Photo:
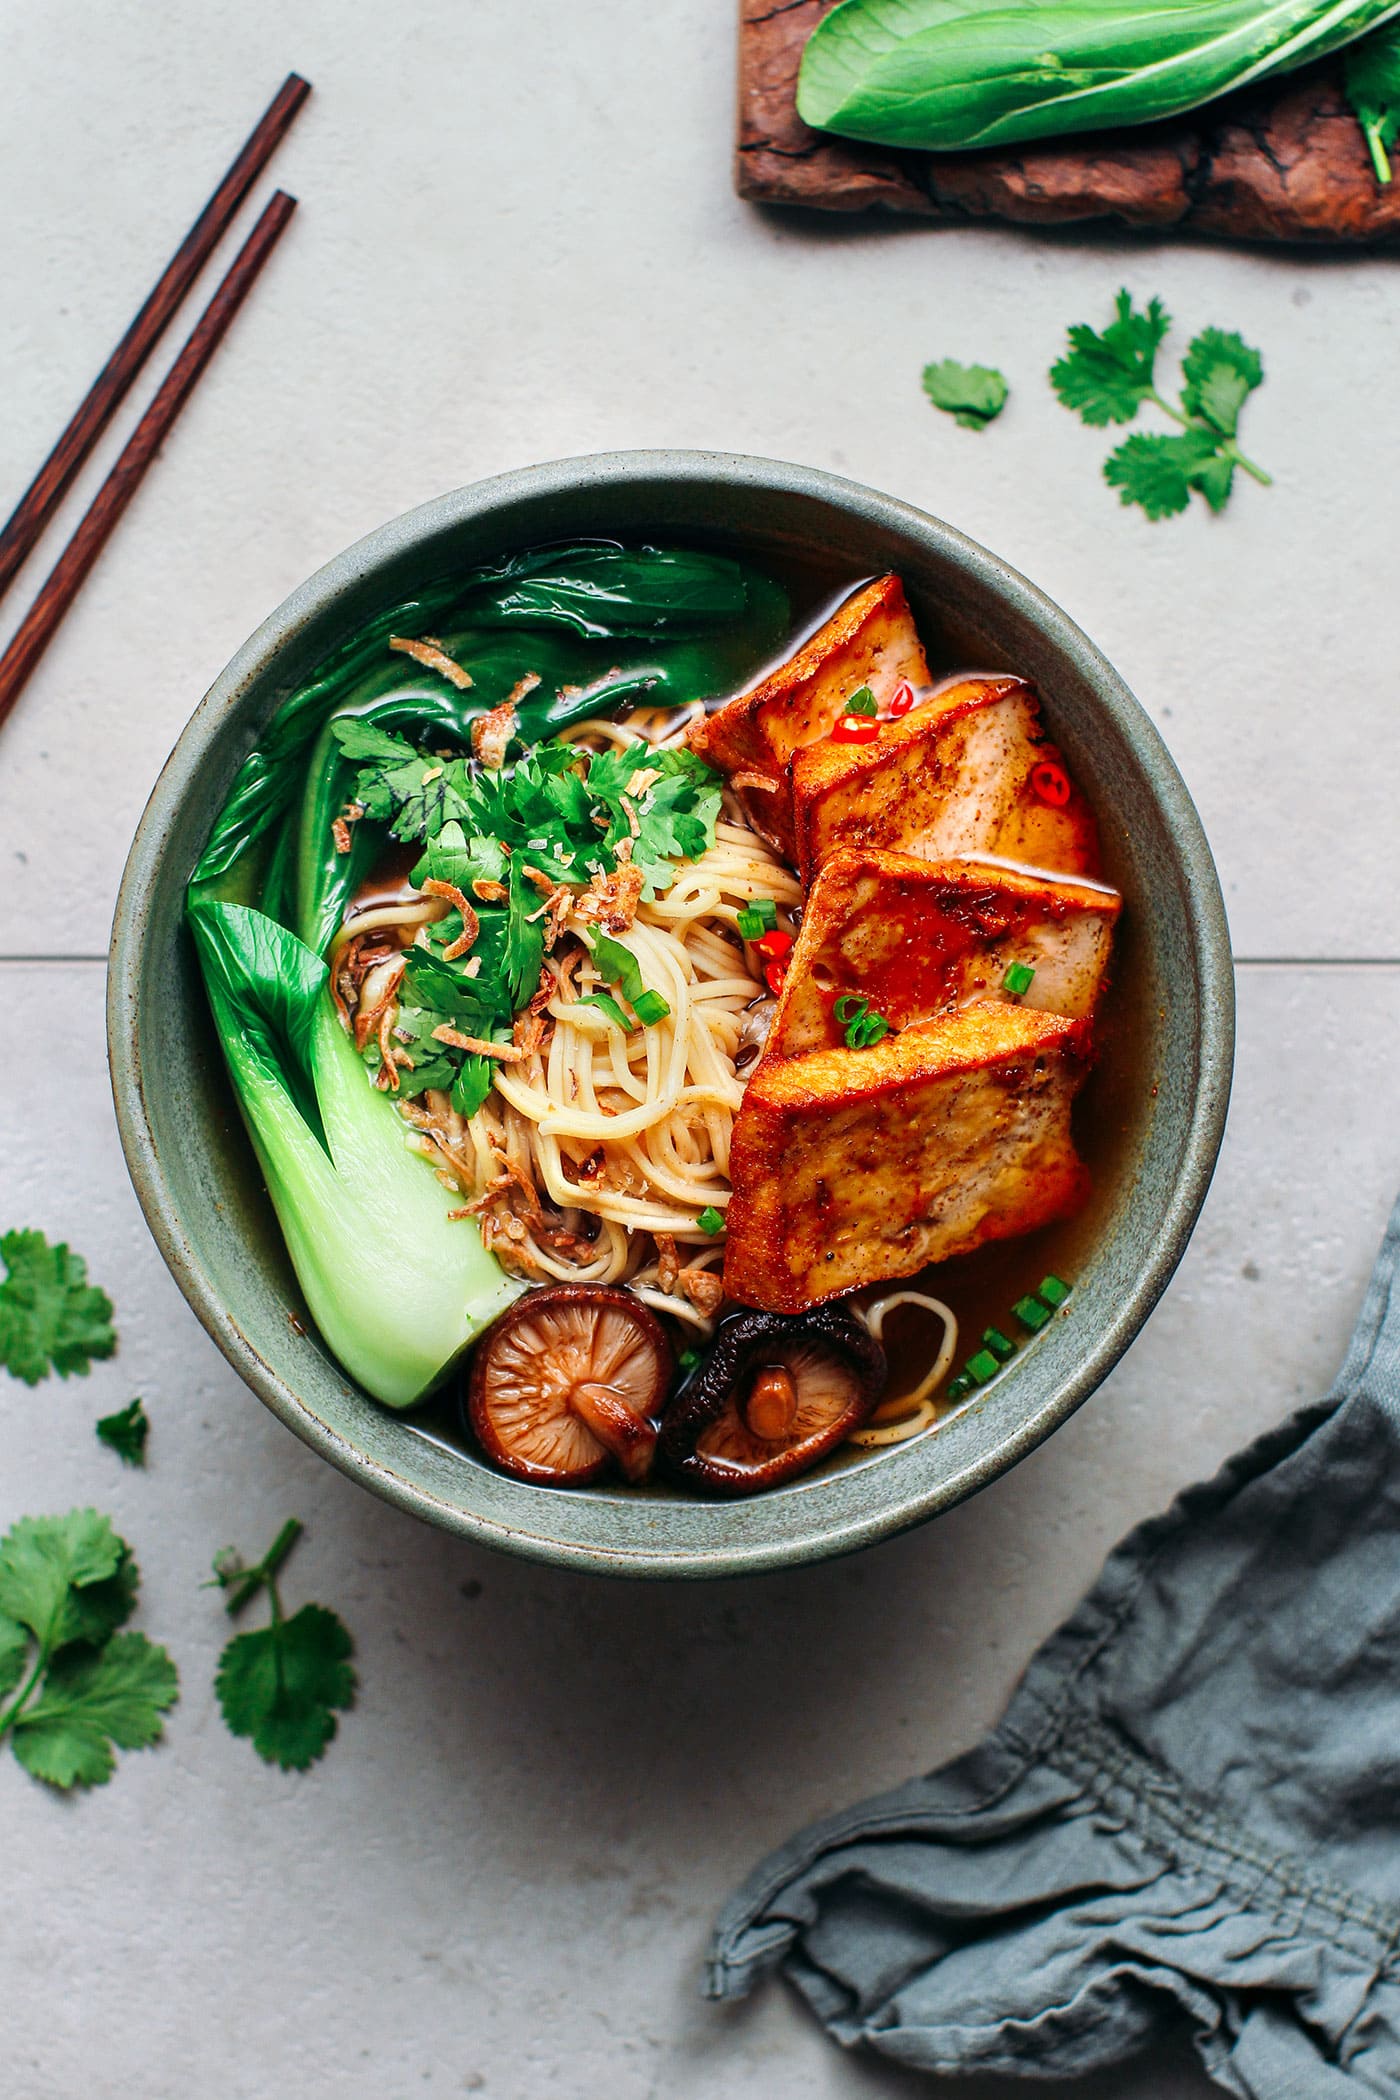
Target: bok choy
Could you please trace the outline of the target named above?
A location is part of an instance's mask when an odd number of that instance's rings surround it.
[[[335,1011],[325,964],[292,933],[255,909],[206,897],[194,899],[188,914],[227,1067],[307,1304],[326,1343],[372,1396],[393,1407],[410,1407],[438,1384],[464,1349],[517,1296],[518,1288],[484,1249],[474,1221],[447,1216],[460,1202],[408,1148],[409,1134],[386,1096],[375,1089]]]
[[[798,112],[808,124],[852,138],[904,148],[938,151],[988,147],[1119,125],[1145,124],[1184,112],[1225,93],[1329,55],[1400,13],[1400,0],[1100,0],[844,0],[818,26],[805,47],[797,91]]]

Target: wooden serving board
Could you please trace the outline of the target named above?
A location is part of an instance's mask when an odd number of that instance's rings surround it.
[[[1400,177],[1387,189],[1377,183],[1358,125],[1343,99],[1338,68],[1326,65],[1224,100],[1187,117],[1150,126],[979,152],[930,154],[906,152],[835,139],[808,129],[796,112],[795,91],[799,60],[809,34],[838,0],[741,0],[737,182],[740,195],[754,201],[852,213],[874,207],[939,221],[995,219],[1036,226],[1104,221],[1130,228],[1184,231],[1223,239],[1357,245],[1400,238]]]

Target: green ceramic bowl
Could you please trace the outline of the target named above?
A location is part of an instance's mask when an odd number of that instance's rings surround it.
[[[133,843],[117,907],[110,964],[109,1046],[118,1124],[136,1190],[161,1251],[194,1310],[241,1377],[304,1442],[387,1501],[465,1537],[530,1557],[599,1572],[668,1578],[730,1575],[820,1559],[869,1544],[949,1508],[1033,1450],[1093,1392],[1135,1336],[1174,1270],[1201,1207],[1222,1138],[1233,1055],[1233,981],[1223,902],[1209,850],[1189,795],[1155,730],[1109,664],[1061,611],[1006,565],[938,520],[846,480],[797,466],[718,454],[652,452],[580,458],[515,472],[440,498],[374,532],[298,589],[236,656],[199,706],[162,773]],[[935,1431],[901,1447],[837,1458],[809,1477],[741,1503],[714,1505],[668,1489],[548,1491],[507,1480],[424,1424],[380,1408],[356,1387],[312,1330],[223,1074],[181,908],[185,882],[236,769],[275,707],[321,657],[379,609],[445,573],[538,541],[597,534],[670,536],[837,564],[852,577],[892,568],[902,574],[936,662],[1016,669],[1038,682],[1052,730],[1099,810],[1108,872],[1126,896],[1107,1055],[1095,1076],[1096,1198],[1059,1260],[1076,1279],[1072,1305],[993,1384]]]

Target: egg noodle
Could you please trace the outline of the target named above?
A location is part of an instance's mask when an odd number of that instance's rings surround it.
[[[531,1281],[627,1282],[647,1302],[707,1333],[721,1302],[720,1246],[699,1221],[706,1210],[722,1216],[729,1199],[729,1144],[747,1068],[757,1056],[772,1001],[736,929],[739,911],[760,897],[790,908],[801,904],[799,879],[750,826],[727,792],[713,843],[699,859],[681,864],[674,883],[613,936],[636,958],[644,984],[662,995],[671,1010],[658,1024],[624,1033],[584,997],[610,991],[583,938],[588,921],[570,911],[544,964],[539,994],[517,1021],[513,1055],[498,1062],[487,1102],[468,1121],[439,1089],[397,1104],[440,1178],[467,1198],[462,1214],[476,1216],[486,1244],[508,1270]],[[680,742],[693,711],[636,710],[626,722],[586,720],[561,737],[584,751],[612,744],[659,748]],[[409,898],[347,919],[332,954],[332,969],[347,940],[369,930],[409,940],[446,906]],[[372,971],[359,989],[362,1007],[371,995]]]

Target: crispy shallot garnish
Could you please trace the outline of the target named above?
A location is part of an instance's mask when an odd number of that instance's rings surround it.
[[[519,679],[509,694],[505,705],[513,708],[518,707],[521,702],[543,682],[539,673],[528,672]]]
[[[436,671],[459,690],[469,689],[473,683],[470,674],[445,652],[441,644],[431,637],[424,637],[419,640],[390,635],[388,645],[391,650],[405,654],[424,667]]]
[[[670,1234],[658,1232],[655,1236],[658,1257],[657,1266],[659,1288],[668,1295],[673,1293],[681,1270],[675,1237]]]
[[[719,1273],[708,1269],[688,1266],[681,1269],[676,1280],[680,1292],[703,1316],[712,1317],[719,1307],[724,1295],[722,1278]]]
[[[631,863],[620,861],[613,874],[595,874],[577,901],[577,916],[586,923],[598,923],[611,934],[623,933],[632,927],[641,898],[644,880],[642,870]],[[630,840],[621,843],[630,847]]]
[[[508,1063],[520,1062],[524,1054],[513,1045],[493,1043],[461,1033],[445,1023],[432,1030],[433,1039],[446,1045],[478,1055]]]
[[[475,719],[471,726],[471,744],[473,756],[486,770],[497,771],[502,766],[509,743],[518,732],[518,719],[512,697]]]
[[[344,815],[335,817],[331,826],[332,835],[337,853],[342,855],[350,853],[352,843],[350,827]]]
[[[421,885],[424,895],[447,899],[460,913],[462,920],[462,933],[442,951],[444,961],[451,962],[468,953],[479,935],[479,917],[460,887],[445,881],[431,878]]]
[[[480,902],[492,904],[506,902],[509,896],[508,886],[489,878],[478,878],[473,880],[472,887],[473,894]]]

